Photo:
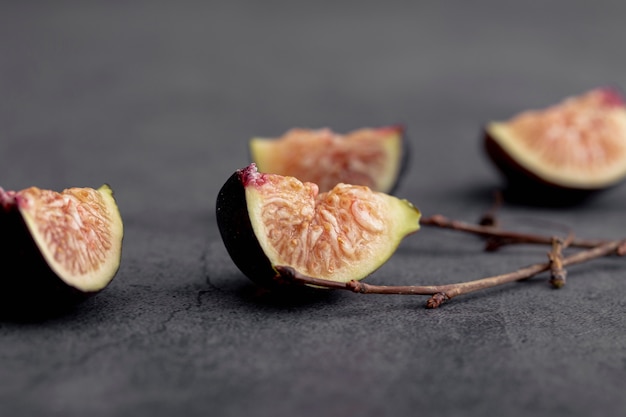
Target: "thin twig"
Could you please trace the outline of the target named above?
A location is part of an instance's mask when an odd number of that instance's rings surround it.
[[[498,211],[500,210],[502,203],[502,193],[497,190],[494,194],[494,202],[487,212],[484,213],[479,219],[478,224],[481,226],[487,226],[495,228],[500,227],[500,221],[498,217]],[[485,241],[485,251],[492,252],[497,250],[505,244],[507,243],[502,238],[494,237],[487,237]]]
[[[445,301],[457,296],[532,277],[551,268],[551,261],[527,266],[512,272],[466,282],[442,285],[432,285],[420,286],[416,285],[404,286],[394,286],[374,285],[354,280],[344,283],[305,276],[292,268],[287,266],[276,266],[275,268],[278,273],[277,279],[284,281],[333,289],[338,289],[352,291],[356,293],[369,294],[427,295],[432,296],[427,302],[427,308],[436,308]],[[606,242],[593,248],[581,251],[562,259],[562,266],[573,265],[601,257],[614,254],[623,254],[626,250],[626,240]]]
[[[518,232],[508,230],[504,230],[498,227],[477,225],[460,221],[448,219],[447,217],[437,214],[420,220],[420,224],[424,226],[429,226],[449,229],[477,235],[488,238],[496,238],[500,240],[499,246],[509,243],[544,244],[551,245],[553,236]],[[576,238],[571,231],[566,239],[571,247],[584,248],[593,248],[608,242],[607,240],[589,239]]]
[[[480,218],[478,224],[484,226],[499,227],[499,220],[497,214],[501,207],[503,199],[501,191],[496,191],[494,194],[494,200],[493,204],[488,211],[483,214]]]
[[[565,285],[567,272],[563,265],[563,255],[562,251],[564,247],[564,242],[558,237],[553,238],[552,247],[551,251],[548,254],[549,259],[551,276],[550,280],[550,284],[555,288],[561,288]]]

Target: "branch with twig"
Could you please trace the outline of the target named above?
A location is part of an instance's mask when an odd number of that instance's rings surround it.
[[[444,302],[458,296],[533,277],[542,272],[551,271],[550,282],[554,288],[560,288],[565,284],[566,266],[578,264],[609,255],[626,256],[626,240],[605,240],[576,238],[571,230],[565,239],[559,237],[524,233],[500,229],[494,212],[481,224],[477,225],[449,219],[441,215],[435,215],[421,220],[422,225],[454,230],[474,234],[488,239],[487,250],[494,250],[505,244],[541,244],[550,245],[547,262],[532,264],[507,273],[469,281],[443,285],[418,285],[400,286],[374,285],[359,281],[338,282],[306,276],[287,266],[276,266],[277,280],[303,285],[351,291],[356,293],[367,294],[429,295],[426,305],[429,308],[437,308]],[[563,250],[568,247],[584,248],[578,252],[568,256],[563,256]]]

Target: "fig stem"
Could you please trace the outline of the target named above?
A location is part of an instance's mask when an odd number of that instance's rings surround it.
[[[530,278],[540,273],[554,268],[561,269],[566,266],[581,263],[612,254],[624,255],[626,251],[626,240],[617,240],[605,242],[593,248],[580,251],[567,257],[562,257],[561,251],[565,243],[555,244],[556,248],[549,252],[549,262],[532,264],[512,272],[460,283],[441,285],[430,285],[420,286],[416,285],[400,286],[375,285],[353,280],[345,283],[310,277],[302,274],[288,266],[275,266],[278,273],[277,279],[301,284],[310,285],[332,289],[341,289],[363,294],[431,295],[426,304],[427,308],[437,308],[444,302],[457,296],[505,284]],[[555,261],[551,259],[558,259],[560,254],[561,259]]]
[[[477,235],[491,239],[487,245],[487,250],[494,250],[505,244],[514,243],[541,244],[552,245],[553,236],[525,233],[505,230],[495,226],[473,224],[456,220],[452,220],[440,214],[437,214],[432,216],[421,219],[420,224],[424,226],[429,226],[455,230]],[[594,239],[584,239],[575,237],[571,231],[566,239],[569,243],[568,246],[579,248],[594,248],[610,241]]]

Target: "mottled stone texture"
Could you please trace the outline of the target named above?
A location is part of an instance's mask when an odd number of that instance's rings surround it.
[[[278,136],[291,127],[330,127],[341,132],[364,126],[404,124],[410,141],[411,164],[396,194],[414,202],[425,215],[438,214],[473,222],[487,209],[501,180],[482,153],[481,128],[486,121],[505,118],[525,108],[543,106],[599,85],[625,85],[626,2],[604,0],[502,3],[494,0],[422,2],[400,1],[294,2],[292,1],[3,2],[0,8],[0,186],[9,189],[112,185],[126,225],[120,273],[106,290],[73,309],[48,318],[0,319],[0,416],[362,416],[615,416],[626,408],[626,273],[626,260],[614,258],[571,267],[565,288],[553,290],[546,274],[529,281],[454,299],[435,310],[424,309],[425,297],[363,295],[322,291],[316,295],[276,296],[259,291],[232,263],[221,241],[215,219],[215,198],[226,178],[249,162],[247,140],[254,136]],[[519,246],[485,254],[478,238],[426,228],[405,240],[392,259],[367,281],[374,283],[444,283],[496,274],[546,259],[546,248]],[[563,209],[506,204],[501,213],[504,224],[562,233],[555,223],[574,226],[580,236],[612,238],[626,235],[626,189],[622,185],[581,205]],[[19,278],[19,265],[3,264],[2,279]]]

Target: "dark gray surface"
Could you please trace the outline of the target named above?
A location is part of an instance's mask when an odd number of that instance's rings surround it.
[[[525,415],[556,416],[620,415],[626,408],[625,263],[619,259],[605,259],[572,268],[566,288],[551,291],[544,277],[453,300],[436,311],[423,309],[425,298],[325,293],[314,299],[283,300],[260,294],[236,269],[225,252],[215,224],[215,198],[222,183],[236,169],[248,164],[247,140],[254,135],[275,136],[292,127],[331,127],[340,132],[367,125],[405,123],[412,146],[412,162],[397,194],[414,202],[426,214],[440,213],[472,222],[490,205],[490,194],[501,182],[480,151],[480,127],[486,120],[503,118],[525,108],[543,106],[601,84],[626,84],[626,4],[622,1],[559,1],[502,3],[498,1],[382,2],[155,2],[2,2],[0,6],[0,184],[8,190],[34,185],[52,189],[108,183],[114,188],[125,224],[123,260],[117,277],[105,291],[63,316],[32,322],[0,321],[0,416],[168,415],[239,416]],[[437,230],[424,230],[406,239],[396,254],[368,282],[443,283],[495,274],[544,259],[545,248],[516,247],[485,255],[478,239]],[[574,225],[579,235],[606,238],[625,236],[626,188],[622,185],[583,206],[560,210],[505,206],[504,218],[534,217]]]

